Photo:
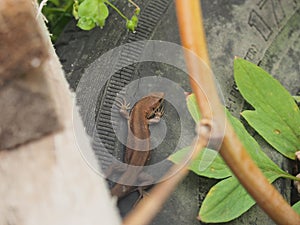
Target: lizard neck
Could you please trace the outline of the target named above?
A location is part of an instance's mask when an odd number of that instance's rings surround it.
[[[140,139],[149,139],[150,135],[149,126],[148,124],[147,113],[142,107],[137,105],[132,111],[130,114],[129,126],[128,127],[133,135],[137,138]]]

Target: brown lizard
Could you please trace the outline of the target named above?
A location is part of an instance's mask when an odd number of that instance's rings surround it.
[[[138,187],[127,185],[128,184],[134,184],[139,178],[144,166],[146,165],[150,158],[150,136],[149,123],[158,123],[160,119],[163,114],[163,110],[162,105],[164,98],[164,93],[160,92],[154,92],[140,99],[133,107],[130,113],[127,112],[128,106],[125,101],[121,107],[120,112],[128,121],[128,132],[126,148],[124,158],[124,162],[130,166],[126,168],[125,172],[121,176],[118,182],[113,187],[111,190],[111,194],[119,199],[123,197],[136,190],[140,191],[140,198],[142,197],[143,193],[142,194],[143,187]]]

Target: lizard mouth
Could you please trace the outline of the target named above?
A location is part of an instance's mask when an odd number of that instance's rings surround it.
[[[148,117],[148,119],[150,119],[156,117],[161,117],[164,113],[164,106],[163,104],[164,100],[163,98],[159,100],[159,105],[155,108],[153,108],[153,109]]]

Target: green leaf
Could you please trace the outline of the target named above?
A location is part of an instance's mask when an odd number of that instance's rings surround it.
[[[127,20],[126,24],[126,28],[129,30],[134,32],[136,27],[136,24],[131,20]]]
[[[259,145],[256,141],[247,131],[242,124],[238,119],[234,117],[226,110],[226,114],[228,119],[232,126],[239,139],[242,143],[249,154],[259,168],[263,170],[263,172],[267,172],[268,170],[270,174],[273,170],[282,173],[286,174],[286,172],[282,171],[266,154],[262,151]]]
[[[109,15],[109,11],[107,7],[104,3],[99,3],[98,8],[98,14],[95,18],[95,22],[101,27],[103,27],[105,22],[105,20],[108,16]]]
[[[138,19],[137,15],[133,15],[131,19],[136,25],[138,23]]]
[[[204,148],[192,163],[189,167],[190,170],[199,175],[211,178],[221,179],[232,175],[232,173],[218,153],[217,151],[206,148]],[[192,117],[196,123],[200,121],[201,117],[201,114],[194,94],[190,94],[187,98],[187,107]],[[192,150],[190,146],[180,150],[170,156],[168,159],[175,163],[181,163],[187,160],[191,155]]]
[[[135,11],[135,15],[137,15],[137,17],[140,13],[140,8],[137,8]]]
[[[210,223],[227,222],[237,218],[251,208],[256,203],[235,177],[230,177],[219,182],[211,188],[201,206],[199,213],[199,217],[202,221],[206,223]],[[280,174],[273,173],[268,175],[268,180],[271,184],[275,180],[280,177]]]
[[[97,9],[98,0],[84,0],[78,7],[78,15],[81,17],[86,17],[97,16]]]
[[[60,4],[59,0],[50,0],[48,1],[52,3],[56,6],[59,6]]]
[[[239,181],[234,177],[222,158],[218,155],[216,151],[209,149],[204,149],[190,165],[189,169],[199,175],[211,178],[215,178],[219,179],[226,178],[212,187],[201,206],[199,213],[199,218],[206,223],[226,222],[236,218],[243,214],[255,204],[254,200],[253,200],[239,183]],[[293,176],[280,169],[272,160],[267,157],[253,137],[248,133],[240,121],[232,116],[228,111],[226,111],[227,117],[229,121],[232,125],[237,135],[256,164],[261,170],[270,183],[274,182],[278,177],[283,177],[295,180],[298,179]],[[197,123],[200,120],[201,116],[197,106],[195,95],[192,94],[187,97],[187,106],[192,116]],[[186,161],[191,155],[192,147],[187,147],[170,156],[169,159],[175,163],[181,163]]]
[[[200,120],[202,116],[201,115],[200,110],[199,112],[199,107],[197,103],[195,94],[192,94],[188,95],[188,96],[186,100],[187,102],[187,107],[192,117],[197,124]]]
[[[199,216],[200,220],[206,223],[228,222],[236,218],[253,206],[255,202],[247,193],[243,187],[239,184],[238,180],[234,177],[230,177],[217,183],[216,185],[212,187],[206,196],[205,200],[204,200],[200,209]]]
[[[138,23],[138,19],[137,15],[133,15],[131,19],[129,20],[127,20],[126,25],[127,29],[133,32],[134,32],[136,28]]]
[[[90,30],[94,28],[95,27],[95,23],[91,18],[85,17],[81,17],[78,22],[77,25],[79,27],[84,30]]]
[[[298,103],[300,103],[300,96],[293,96],[294,100]]]
[[[103,28],[105,24],[105,21],[107,20],[103,19],[98,19],[97,21],[97,25],[101,28]]]
[[[73,6],[72,13],[76,20],[80,19],[79,18],[78,12],[79,4],[78,0],[75,0]]]
[[[294,100],[285,88],[276,80],[261,68],[243,59],[235,59],[234,66],[234,70],[235,80],[240,91],[243,96],[256,110],[248,110],[243,112],[242,115],[253,128],[270,144],[281,153],[285,156],[291,159],[295,159],[295,152],[300,149],[300,111]]]
[[[72,14],[72,10],[73,0],[63,0],[65,1],[59,0],[48,0],[47,4],[43,6],[42,10],[43,14],[47,19],[48,21],[47,26],[51,34],[51,39],[54,43],[55,42],[65,26],[70,21],[72,17],[71,12]],[[43,2],[41,1],[43,0],[38,0],[39,3]]]
[[[299,215],[300,213],[300,201],[299,201],[293,205],[292,207]]]
[[[207,223],[226,222],[237,218],[251,208],[256,203],[244,189],[235,177],[229,177],[212,187],[201,206],[199,213],[199,216],[202,221]],[[254,161],[261,170],[270,183],[281,177],[295,178],[282,170],[270,159],[266,155],[260,148],[256,141],[253,138],[245,129],[239,120],[231,116],[229,112],[227,112],[227,116],[233,127],[237,135]]]
[[[193,160],[189,167],[190,170],[199,175],[211,178],[221,179],[224,178],[231,176],[232,174],[230,170],[225,163],[218,153],[217,151],[206,148],[204,148],[196,158],[197,159]],[[185,162],[190,158],[192,149],[191,147],[187,147],[185,148],[180,150],[170,156],[169,159],[170,160],[175,163],[181,163]]]
[[[98,26],[103,27],[105,23],[105,19],[108,17],[109,13],[108,9],[106,5],[103,0],[84,0],[78,7],[78,16],[81,18],[86,18],[86,20],[91,20],[98,25]],[[83,28],[82,27],[78,25],[79,27],[83,29],[87,30],[87,28],[91,27],[89,30],[95,27],[90,25],[92,24],[89,21],[89,25],[86,25],[84,22]]]

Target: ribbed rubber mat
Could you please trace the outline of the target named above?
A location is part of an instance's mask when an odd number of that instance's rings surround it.
[[[135,48],[131,48],[130,45],[125,47],[122,52],[119,60],[117,63],[118,72],[112,75],[108,82],[107,82],[105,94],[101,102],[96,122],[96,133],[94,134],[93,147],[96,156],[101,163],[102,170],[105,170],[111,162],[111,159],[108,154],[114,155],[115,150],[116,137],[111,122],[111,110],[115,99],[118,93],[132,80],[133,74],[136,68],[136,64],[131,64],[138,60],[142,52],[144,46],[142,45],[135,45]],[[151,39],[150,38],[151,34],[159,22],[162,16],[172,1],[170,0],[152,0],[141,13],[139,19],[139,23],[135,33],[130,33],[128,36],[127,43]]]

